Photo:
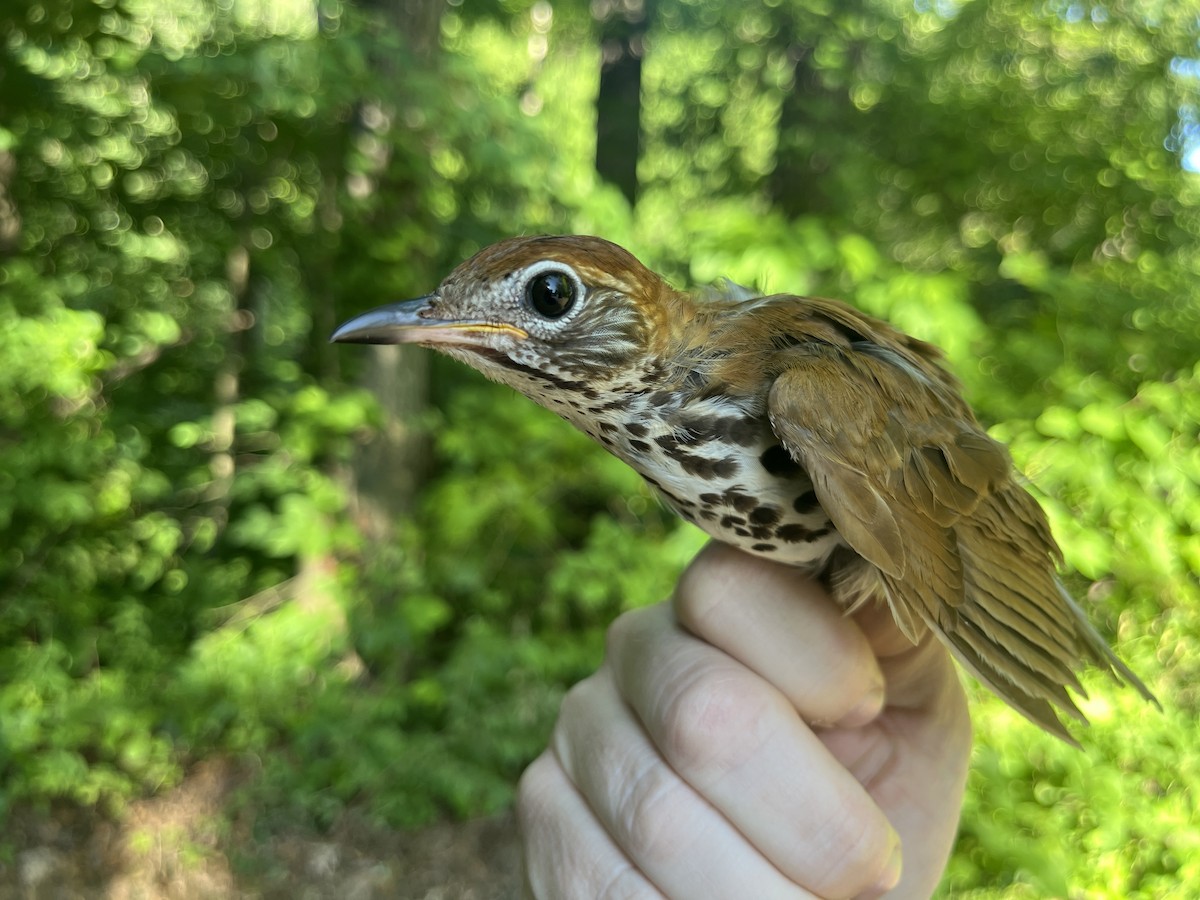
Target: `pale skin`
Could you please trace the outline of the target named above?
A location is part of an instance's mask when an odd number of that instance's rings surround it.
[[[817,583],[789,568],[712,543],[685,572],[671,601],[624,614],[610,629],[604,665],[566,695],[549,748],[526,770],[517,797],[524,852],[526,896],[541,898],[665,898],[693,900],[739,897],[774,898],[929,897],[942,875],[957,827],[972,737],[966,701],[950,656],[931,636],[912,646],[880,607],[845,616]]]

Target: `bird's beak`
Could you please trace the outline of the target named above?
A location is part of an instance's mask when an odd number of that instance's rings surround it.
[[[424,344],[461,344],[477,346],[486,342],[487,337],[499,333],[522,339],[529,337],[527,332],[510,324],[469,320],[440,319],[430,314],[433,310],[431,295],[414,300],[386,305],[366,312],[343,323],[331,336],[331,342],[375,344],[419,343]]]

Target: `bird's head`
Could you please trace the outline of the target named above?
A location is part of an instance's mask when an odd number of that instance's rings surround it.
[[[457,267],[432,294],[419,299],[380,307],[347,321],[332,335],[332,341],[363,343],[415,343],[433,347],[469,364],[490,377],[544,402],[548,393],[558,393],[567,385],[601,391],[642,371],[665,338],[663,324],[671,319],[666,306],[680,296],[621,247],[599,238],[583,236],[538,236],[512,238],[488,247]]]

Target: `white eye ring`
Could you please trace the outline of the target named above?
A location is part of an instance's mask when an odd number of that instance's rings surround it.
[[[586,293],[578,276],[570,267],[555,260],[543,260],[525,269],[522,275],[524,307],[545,323],[557,323],[569,317],[574,310],[578,309]]]

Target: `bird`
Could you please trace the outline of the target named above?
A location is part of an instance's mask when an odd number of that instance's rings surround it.
[[[1042,729],[1078,747],[1062,716],[1088,723],[1071,694],[1087,697],[1077,673],[1088,664],[1100,667],[1156,704],[1155,697],[1092,626],[1057,574],[1063,558],[1042,509],[1025,485],[1005,447],[982,428],[939,349],[841,301],[784,294],[759,295],[735,286],[690,292],[676,289],[623,248],[602,238],[583,235],[530,235],[501,240],[463,262],[428,296],[371,310],[342,323],[330,340],[345,343],[413,343],[439,350],[556,413],[636,470],[669,508],[719,541],[821,577],[847,613],[873,602],[885,603],[901,632],[915,644],[929,631],[985,686]]]

